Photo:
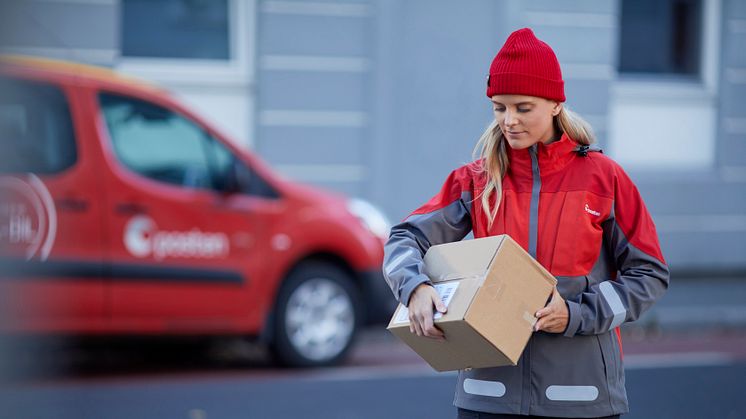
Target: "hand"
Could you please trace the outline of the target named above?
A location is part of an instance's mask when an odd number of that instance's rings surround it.
[[[445,336],[443,332],[434,325],[433,312],[433,306],[441,313],[446,313],[446,307],[442,302],[436,290],[431,285],[423,283],[418,286],[411,295],[408,307],[409,311],[410,332],[415,333],[419,336],[423,336],[443,341],[445,340]]]
[[[534,327],[534,331],[543,331],[551,333],[563,333],[566,329],[569,319],[569,313],[565,301],[561,296],[555,287],[550,301],[547,306],[538,311],[535,315],[538,320]]]

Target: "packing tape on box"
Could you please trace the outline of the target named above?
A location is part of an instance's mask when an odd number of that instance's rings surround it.
[[[432,282],[444,282],[448,281],[457,280],[478,279],[481,280],[487,275],[469,275],[465,276],[461,274],[457,273],[451,273],[438,276],[432,276],[428,275]]]
[[[526,310],[523,314],[523,318],[529,323],[532,329],[534,329],[533,328],[535,324],[538,320],[537,318]]]

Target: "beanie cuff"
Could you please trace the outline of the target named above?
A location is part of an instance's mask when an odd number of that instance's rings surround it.
[[[492,96],[502,94],[514,94],[540,97],[560,102],[565,102],[564,87],[564,80],[552,80],[526,74],[516,73],[496,73],[489,75],[488,81],[487,96],[491,98]]]

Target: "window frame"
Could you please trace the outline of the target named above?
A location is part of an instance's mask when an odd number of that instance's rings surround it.
[[[256,0],[228,0],[228,26],[229,60],[223,60],[180,58],[165,58],[120,56],[116,66],[118,70],[153,80],[161,80],[179,84],[192,84],[196,79],[202,84],[213,86],[233,86],[237,84],[246,84],[248,80],[254,80],[254,69],[253,62],[255,43],[253,42],[256,23],[255,12]]]
[[[680,94],[691,98],[693,93],[700,99],[714,98],[719,80],[718,67],[720,53],[718,48],[720,35],[719,25],[721,14],[722,0],[702,0],[701,32],[699,74],[693,76],[668,73],[649,73],[641,72],[627,73],[619,71],[619,62],[615,63],[618,76],[613,87],[614,93],[623,97],[644,98],[656,95],[651,93],[649,87],[651,83],[655,83],[656,87],[663,85],[665,89],[675,95]],[[622,25],[620,12],[620,27]]]
[[[716,165],[717,119],[717,107],[719,76],[720,44],[720,24],[722,13],[722,0],[702,0],[702,29],[700,45],[700,73],[697,77],[652,73],[619,73],[617,64],[617,77],[611,84],[609,114],[610,123],[609,138],[610,154],[619,160],[624,166],[641,173],[654,173],[680,170],[684,171],[711,172]],[[684,110],[693,105],[699,107],[707,113],[700,125],[705,126],[706,138],[698,137],[697,145],[706,149],[699,148],[696,153],[681,157],[663,165],[660,159],[653,165],[645,154],[636,153],[637,157],[631,157],[632,153],[624,146],[625,140],[618,127],[630,123],[617,114],[635,107],[650,109],[661,114],[671,110]],[[617,152],[616,147],[625,147],[625,152]],[[670,137],[668,141],[677,141]]]
[[[620,42],[617,56],[616,69],[621,78],[628,78],[632,80],[640,79],[644,80],[647,78],[658,78],[676,81],[690,81],[702,78],[704,69],[705,59],[703,55],[706,51],[704,44],[706,40],[705,27],[708,23],[706,17],[708,0],[700,0],[700,22],[699,20],[700,30],[699,49],[698,53],[699,59],[697,71],[693,73],[684,73],[656,71],[621,71],[621,45],[623,25],[623,17],[622,8],[625,6],[623,1],[619,1],[619,22],[618,26],[619,30],[618,35]]]

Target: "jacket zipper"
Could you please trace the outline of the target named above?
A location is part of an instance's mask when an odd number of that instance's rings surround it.
[[[538,145],[536,144],[529,149],[529,153],[531,158],[532,172],[532,190],[530,203],[529,222],[529,252],[535,260],[537,257],[538,227],[538,211],[541,186],[541,181],[538,160],[537,149]]]
[[[529,252],[536,260],[537,254],[538,230],[538,210],[541,185],[541,181],[537,153],[538,145],[534,144],[529,150],[532,168],[532,188],[529,213]],[[521,402],[521,414],[526,415],[530,415],[531,391],[531,351],[533,339],[531,337],[526,348],[523,375],[523,384]]]

